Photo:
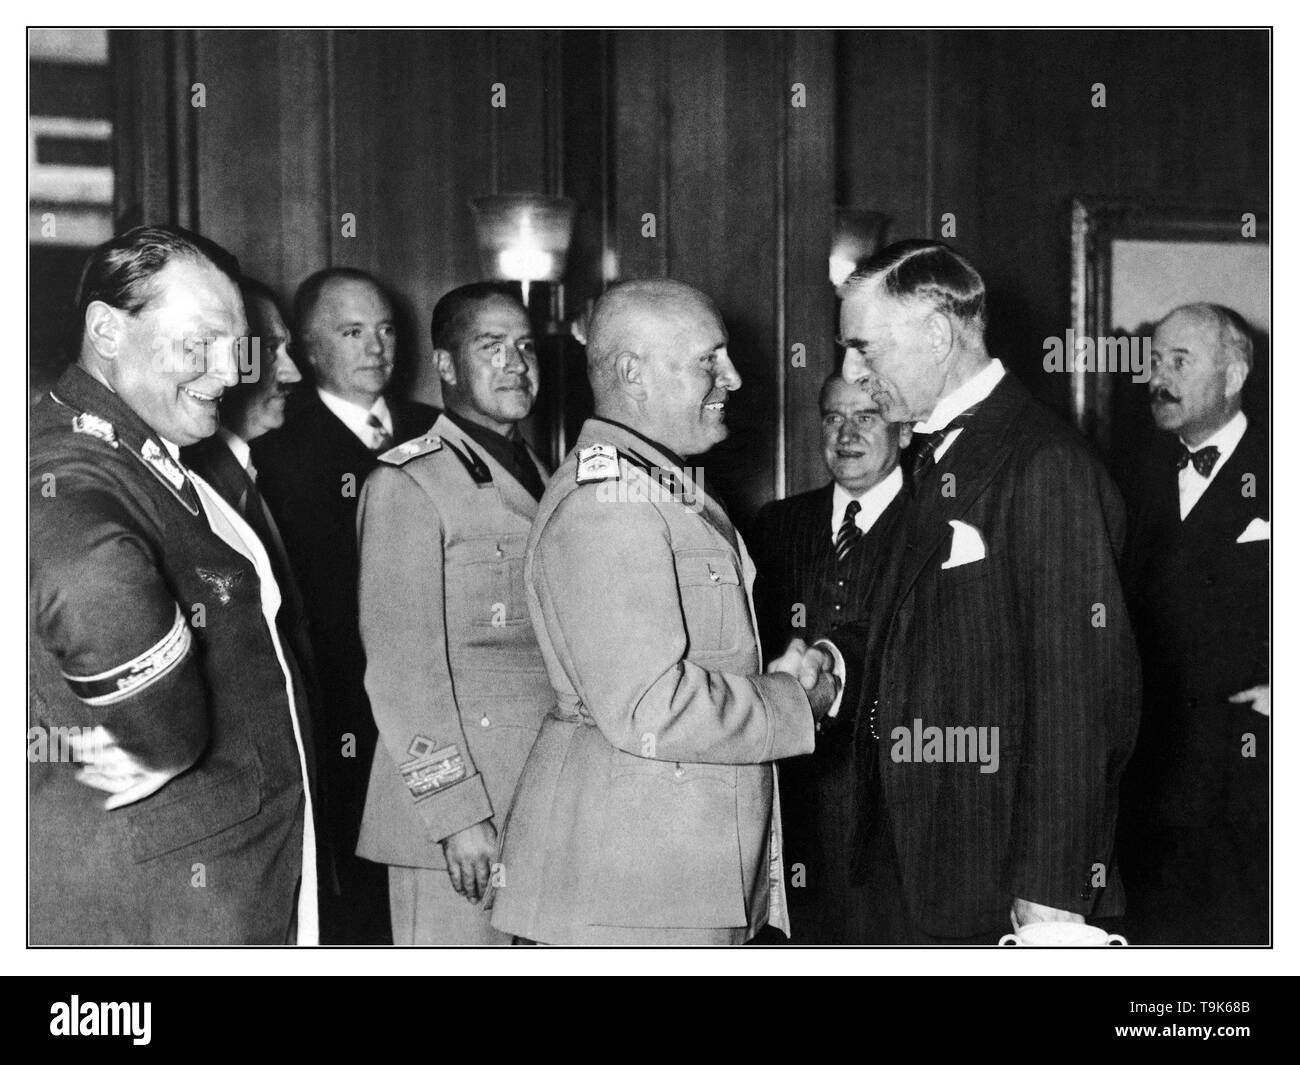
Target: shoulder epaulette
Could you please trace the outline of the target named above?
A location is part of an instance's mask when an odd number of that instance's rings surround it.
[[[426,435],[410,440],[390,449],[378,456],[380,461],[396,466],[400,466],[417,457],[435,452],[442,448],[441,438],[435,434]]]
[[[620,475],[617,449],[611,445],[598,443],[581,449],[578,454],[576,470],[576,483],[580,485],[618,479]]]

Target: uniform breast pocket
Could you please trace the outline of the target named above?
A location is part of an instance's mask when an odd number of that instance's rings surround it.
[[[505,625],[520,624],[529,621],[524,583],[524,557],[527,537],[524,533],[477,538],[463,542],[449,550],[448,569],[462,568],[468,612],[476,625],[499,628]]]
[[[734,558],[729,552],[710,549],[684,549],[674,553],[684,621],[689,641],[688,654],[732,654],[740,648],[749,622],[748,605],[744,588]]]

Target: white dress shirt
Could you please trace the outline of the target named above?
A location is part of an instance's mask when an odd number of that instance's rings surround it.
[[[192,470],[185,470],[195,487],[213,532],[252,563],[259,578],[262,610],[284,679],[305,797],[301,870],[297,914],[297,944],[316,946],[319,942],[319,922],[314,815],[305,750],[291,676],[280,640],[275,620],[281,603],[281,596],[266,550],[255,533],[221,495]],[[179,447],[163,439],[167,451],[179,462]]]
[[[318,388],[318,394],[329,410],[336,415],[359,440],[369,449],[373,450],[379,446],[380,439],[376,431],[369,423],[369,419],[372,414],[384,425],[390,437],[396,438],[391,414],[383,396],[379,397],[371,407],[367,408]]]
[[[831,541],[835,544],[849,501],[857,500],[861,508],[855,516],[855,524],[862,533],[867,533],[903,487],[903,475],[900,467],[895,466],[886,477],[859,495],[852,495],[837,482],[833,489],[830,533]]]
[[[251,473],[251,449],[249,443],[223,426],[218,428],[218,434],[228,447],[242,468]]]
[[[994,358],[974,376],[948,395],[941,398],[928,418],[914,425],[915,431],[922,433],[932,433],[946,428],[953,419],[984,399],[990,394],[1005,375],[1006,369],[999,359]],[[936,463],[950,448],[963,431],[960,427],[946,436],[936,449],[933,456]]]
[[[1213,445],[1219,449],[1219,455],[1208,477],[1203,477],[1190,461],[1178,474],[1180,516],[1184,521],[1214,478],[1226,463],[1240,442],[1247,428],[1247,419],[1243,412],[1239,411],[1213,435],[1195,448],[1191,448],[1180,436],[1180,442],[1191,451],[1198,451]]]

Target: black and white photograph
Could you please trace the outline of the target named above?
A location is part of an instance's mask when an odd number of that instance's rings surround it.
[[[203,972],[357,972],[446,972],[466,957],[489,972],[585,972],[1248,973],[1276,963],[1285,816],[1273,797],[1272,680],[1273,27],[861,26],[878,12],[838,7],[839,26],[601,26],[595,10],[570,26],[27,26],[26,735],[23,955],[47,974],[184,964]],[[1096,1026],[1193,1026],[1164,1035],[1250,1037],[1249,1003],[1206,988],[1173,1018],[1127,994]],[[86,995],[51,1006],[51,1036],[105,1034]]]

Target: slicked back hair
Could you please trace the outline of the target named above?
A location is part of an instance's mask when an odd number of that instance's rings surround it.
[[[469,312],[479,303],[498,297],[506,299],[527,313],[519,296],[505,282],[481,281],[460,286],[441,296],[433,311],[430,326],[431,339],[435,349],[443,349],[454,353],[463,339],[462,335]]]
[[[372,275],[358,268],[337,266],[324,268],[312,274],[299,285],[295,292],[292,329],[306,340],[308,322],[320,301],[323,291],[328,284],[337,280],[348,280],[369,283],[392,305],[392,300],[384,286]]]
[[[140,313],[157,294],[155,278],[172,260],[183,259],[209,263],[226,276],[237,286],[240,282],[240,268],[236,258],[218,244],[196,233],[171,225],[141,225],[133,228],[101,244],[91,252],[82,270],[76,293],[76,304],[79,320],[84,322],[86,309],[92,302],[101,302],[132,315]]]
[[[901,300],[920,300],[954,318],[977,336],[982,336],[987,323],[986,292],[982,277],[966,259],[949,246],[941,242],[917,239],[909,239],[891,244],[880,250],[854,272],[843,285],[840,295],[847,296],[853,289],[879,280],[887,294]]]

